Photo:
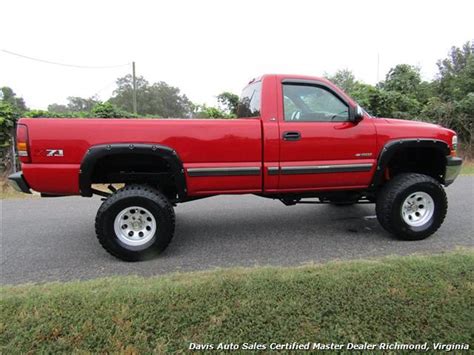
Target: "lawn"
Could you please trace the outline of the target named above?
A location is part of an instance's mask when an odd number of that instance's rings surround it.
[[[462,166],[461,174],[467,175],[471,175],[474,174],[474,161],[472,160],[468,160],[463,163],[463,168]]]
[[[461,250],[434,256],[393,257],[375,260],[343,262],[332,262],[327,264],[285,268],[268,267],[245,269],[233,269],[181,274],[153,278],[121,277],[64,283],[51,283],[40,285],[6,286],[1,289],[0,351],[4,353],[33,352],[49,353],[78,351],[140,353],[172,351],[185,352],[190,343],[232,343],[258,342],[263,344],[293,342],[314,342],[327,343],[368,342],[433,343],[473,343],[474,250]]]

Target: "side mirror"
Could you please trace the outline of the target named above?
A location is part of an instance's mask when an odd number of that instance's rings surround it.
[[[362,108],[358,105],[357,105],[354,111],[354,119],[353,117],[354,122],[358,122],[362,120],[364,116],[364,112]]]

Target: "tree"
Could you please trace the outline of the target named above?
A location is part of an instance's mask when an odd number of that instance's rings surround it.
[[[347,69],[337,70],[333,76],[327,76],[328,80],[334,83],[355,100],[371,114],[375,116],[384,117],[393,117],[396,111],[396,102],[398,97],[400,96],[395,93],[388,92],[380,87],[376,87],[368,84],[363,83],[357,80],[352,72]]]
[[[437,63],[439,71],[437,83],[436,81],[438,94],[445,100],[461,100],[470,93],[474,92],[474,43],[466,42],[462,48],[452,47],[447,58],[438,61]]]
[[[374,92],[378,90],[374,86],[367,84],[357,82],[352,89],[348,94],[363,107],[372,114],[374,114],[370,109],[370,97]]]
[[[8,174],[12,169],[13,165],[15,162],[11,152],[11,146],[12,142],[11,140],[16,122],[20,115],[16,108],[10,103],[2,100],[0,103],[0,138],[1,136],[0,146],[1,162],[0,171],[2,174],[6,173]]]
[[[178,88],[170,86],[166,83],[161,81],[162,82],[155,83],[151,86],[149,91],[150,101],[150,108],[148,114],[158,114],[163,117],[167,118],[176,117],[185,117],[190,113],[191,103],[185,94],[180,94],[180,90]]]
[[[15,111],[21,114],[27,110],[27,108],[23,98],[17,97],[14,91],[9,87],[4,86],[0,90],[0,94],[1,102],[5,103],[9,103]]]
[[[400,64],[392,68],[389,71],[384,82],[379,83],[379,87],[380,87],[387,91],[395,91],[403,94],[412,96],[416,98],[417,91],[421,83],[421,79],[420,72],[419,68],[406,64]]]
[[[354,74],[350,70],[346,69],[342,69],[337,71],[334,75],[326,75],[329,81],[330,81],[335,84],[344,91],[349,94],[353,91],[358,83],[358,82],[355,78]]]
[[[0,169],[2,173],[4,172],[9,173],[12,169],[15,163],[15,159],[12,155],[11,146],[17,120],[27,109],[26,105],[23,98],[17,97],[14,91],[9,87],[4,87],[0,88],[0,148],[1,164]]]
[[[141,115],[158,115],[162,117],[186,117],[191,111],[191,103],[185,95],[180,93],[179,88],[171,86],[164,82],[158,82],[151,85],[141,76],[137,78],[137,101],[138,113]],[[132,102],[133,96],[133,84],[131,75],[127,75],[117,80],[117,88],[114,92],[114,96],[109,101],[121,109],[129,112],[133,111],[133,106]]]
[[[47,109],[49,112],[66,114],[69,113],[69,110],[67,106],[66,105],[58,104],[55,103],[53,104],[48,105]]]
[[[116,82],[117,87],[113,93],[113,97],[109,101],[121,109],[126,111],[133,112],[133,80],[132,75],[127,75],[117,79]],[[149,83],[142,76],[138,76],[136,79],[138,113],[143,114],[147,113],[148,101],[148,93]]]
[[[223,92],[217,96],[218,103],[222,106],[223,106],[223,111],[227,114],[233,115],[237,116],[237,109],[239,102],[239,96],[230,92]]]
[[[392,109],[391,116],[399,118],[412,119],[417,119],[425,103],[426,104],[433,92],[433,86],[429,83],[422,81],[419,68],[406,64],[398,64],[388,72],[385,80],[377,84],[377,88],[381,90],[390,98]]]
[[[128,118],[135,117],[135,115],[121,110],[111,103],[109,102],[106,102],[102,103],[98,103],[93,107],[91,111],[93,116],[99,118]]]
[[[472,147],[474,123],[474,43],[467,42],[460,48],[456,47],[452,47],[446,58],[437,62],[439,71],[437,79],[434,84],[437,96],[429,100],[423,111],[423,115],[431,117],[434,122],[444,125],[456,130],[460,138],[465,144],[465,148],[468,153],[472,154]]]
[[[95,96],[88,98],[84,98],[71,96],[67,98],[68,104],[66,105],[54,103],[48,106],[48,111],[55,113],[59,113],[67,116],[71,116],[71,113],[83,113],[90,112],[95,105],[100,102]]]
[[[43,110],[33,109],[35,110],[30,110],[26,112],[24,116],[30,118],[59,118],[65,116],[59,113],[53,112],[47,110]]]
[[[235,117],[233,114],[229,114],[216,107],[208,106],[205,104],[201,105],[193,105],[193,117],[198,118],[231,118]]]
[[[67,98],[68,102],[67,107],[70,112],[91,112],[92,108],[97,104],[100,102],[97,97],[94,96],[89,98],[73,97],[69,97]]]

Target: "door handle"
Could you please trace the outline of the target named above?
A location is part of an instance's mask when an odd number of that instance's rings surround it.
[[[290,131],[288,132],[284,132],[283,135],[283,140],[290,141],[297,141],[301,139],[301,135],[300,132],[294,131]]]

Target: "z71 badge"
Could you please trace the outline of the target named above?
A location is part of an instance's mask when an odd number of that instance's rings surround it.
[[[64,156],[63,151],[62,149],[46,149],[46,156],[51,157],[60,157]]]

